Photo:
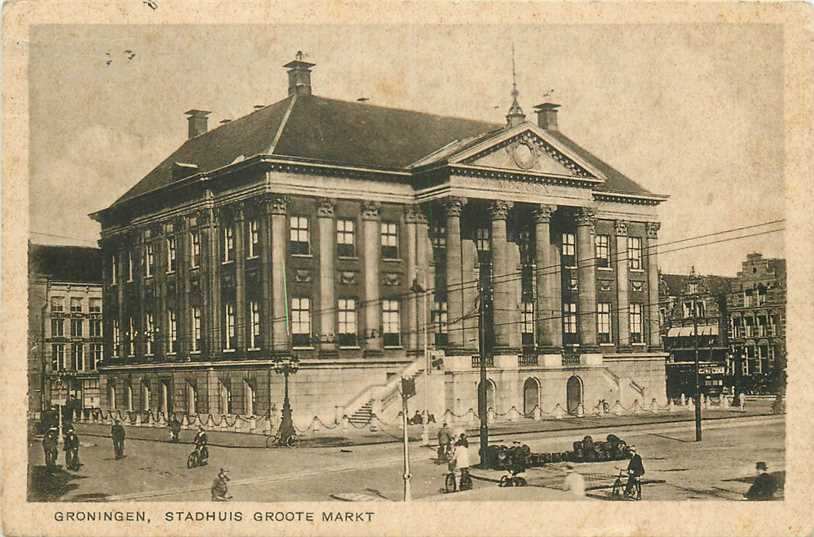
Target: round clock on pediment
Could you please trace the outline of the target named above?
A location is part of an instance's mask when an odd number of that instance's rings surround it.
[[[510,154],[515,164],[520,168],[526,170],[531,169],[536,164],[538,156],[536,149],[530,144],[524,141],[510,145],[509,150]]]

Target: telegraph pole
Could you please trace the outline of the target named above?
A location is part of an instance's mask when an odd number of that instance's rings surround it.
[[[409,446],[408,425],[407,417],[408,415],[408,399],[415,395],[415,378],[402,378],[402,415],[403,437],[403,479],[404,483],[403,494],[403,501],[408,502],[412,500],[411,493],[409,455],[408,444]]]
[[[695,433],[696,441],[699,442],[702,440],[701,410],[701,393],[700,389],[699,360],[698,320],[698,305],[695,298],[693,301],[693,321],[694,343],[695,373],[695,398],[694,402],[695,416]]]
[[[488,427],[487,388],[486,361],[487,357],[486,342],[486,310],[490,305],[489,290],[482,279],[480,283],[479,332],[480,337],[479,354],[479,360],[480,380],[478,390],[478,412],[480,420],[480,467],[485,469],[486,465],[488,444]]]

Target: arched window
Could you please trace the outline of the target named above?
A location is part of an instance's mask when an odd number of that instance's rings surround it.
[[[116,409],[116,392],[114,384],[110,383],[108,386],[108,405],[111,411]]]
[[[524,397],[523,404],[524,404],[523,409],[524,415],[529,416],[539,405],[539,398],[540,390],[539,381],[535,378],[531,377],[526,379],[523,390]]]
[[[583,382],[581,378],[577,376],[572,376],[567,380],[566,390],[567,412],[570,414],[576,414],[578,406],[582,404],[583,392]]]
[[[193,415],[197,413],[197,391],[195,385],[191,382],[187,382],[187,415]]]
[[[126,389],[127,405],[127,409],[130,413],[134,410],[133,401],[133,394],[132,385],[128,384]]]
[[[255,390],[251,382],[247,380],[244,380],[244,413],[247,415],[254,415],[256,402],[255,397]]]
[[[151,391],[149,381],[145,380],[142,383],[142,408],[145,412],[150,410],[151,406],[150,407],[151,401]]]

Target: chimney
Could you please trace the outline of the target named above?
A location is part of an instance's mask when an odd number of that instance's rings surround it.
[[[535,111],[537,114],[539,127],[546,130],[558,130],[557,114],[559,106],[561,105],[547,102],[535,106]]]
[[[184,113],[188,116],[188,138],[191,139],[207,132],[208,128],[207,123],[207,116],[212,112],[203,110],[191,109]]]
[[[303,61],[303,55],[302,51],[298,51],[294,60],[284,65],[288,73],[288,95],[312,95],[311,84],[311,70],[316,64]]]

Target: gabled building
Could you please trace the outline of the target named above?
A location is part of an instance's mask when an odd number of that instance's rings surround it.
[[[717,395],[726,383],[729,352],[728,336],[729,318],[727,308],[728,297],[734,278],[711,275],[697,275],[693,267],[688,275],[676,274],[660,274],[660,297],[662,317],[662,338],[664,349],[669,355],[667,366],[667,393],[670,398],[677,398],[682,394],[695,397],[695,354],[697,346],[701,366],[700,385],[703,394]]]
[[[307,424],[315,415],[328,422],[343,415],[396,415],[396,381],[425,372],[424,346],[443,355],[442,367],[418,382],[417,402],[439,416],[447,409],[459,415],[477,407],[479,284],[494,296],[493,312],[485,322],[490,406],[500,414],[513,408],[529,415],[536,409],[592,407],[599,399],[664,403],[664,360],[659,323],[656,245],[660,223],[656,209],[667,197],[650,192],[558,130],[558,104],[539,104],[536,122],[526,118],[515,92],[505,123],[491,123],[325,98],[312,93],[312,64],[298,58],[288,64],[288,97],[210,130],[207,110],[188,110],[189,139],[109,207],[91,215],[101,223],[105,270],[106,337],[102,382],[105,408],[158,413],[273,415],[282,406],[282,379],[272,371],[273,359],[295,355],[301,362],[290,388],[296,423]]]
[[[742,264],[742,268],[733,283],[727,306],[730,314],[730,341],[732,357],[731,364],[736,384],[747,390],[781,393],[785,391],[786,345],[786,259],[763,258],[760,253],[750,253]]]
[[[97,365],[102,359],[103,342],[102,257],[100,248],[29,244],[29,308],[28,405],[31,419],[40,420],[42,412],[56,405],[67,405],[75,410],[100,408],[99,379]]]

